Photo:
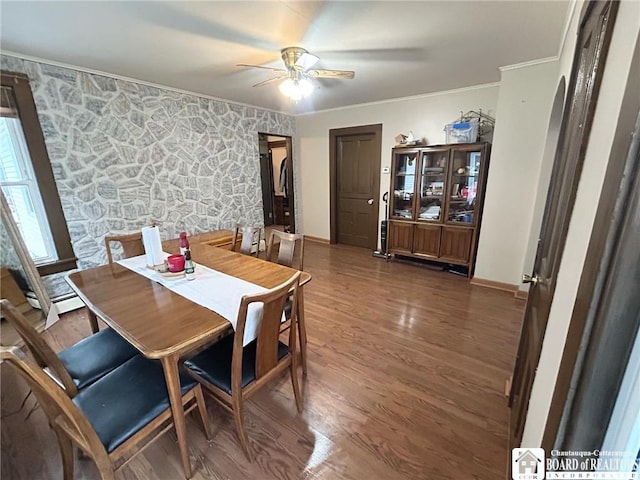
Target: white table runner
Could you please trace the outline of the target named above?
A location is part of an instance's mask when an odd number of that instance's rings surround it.
[[[164,277],[146,265],[146,257],[143,255],[117,261],[123,266],[156,282],[161,284],[170,290],[220,315],[229,321],[235,330],[241,299],[243,295],[265,292],[265,288],[235,277],[222,273],[197,263],[195,271],[195,280],[189,281],[184,278],[170,278]],[[257,303],[249,304],[243,342],[244,346],[257,337],[258,329],[262,315],[262,303]],[[170,254],[164,253],[166,259]]]

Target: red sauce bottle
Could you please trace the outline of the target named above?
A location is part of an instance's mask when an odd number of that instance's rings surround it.
[[[180,233],[180,254],[185,255],[186,251],[190,248],[188,239],[187,238],[187,233],[184,231]]]

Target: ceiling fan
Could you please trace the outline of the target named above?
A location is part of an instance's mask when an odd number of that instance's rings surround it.
[[[264,69],[278,73],[275,77],[269,79],[258,83],[252,86],[257,87],[282,80],[284,80],[279,87],[284,94],[290,97],[293,101],[297,101],[311,93],[313,89],[313,85],[309,78],[324,78],[353,79],[355,75],[354,71],[318,69],[310,70],[310,68],[318,62],[320,58],[299,47],[286,47],[281,50],[281,56],[286,68],[284,69],[247,64],[238,64],[237,66],[243,67]]]

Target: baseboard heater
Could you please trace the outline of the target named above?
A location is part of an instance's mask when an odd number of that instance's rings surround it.
[[[85,306],[81,299],[75,294],[62,295],[51,300],[56,306],[58,314],[62,314],[79,309]],[[27,292],[26,296],[27,300],[32,307],[37,309],[41,309],[40,303],[33,292]]]

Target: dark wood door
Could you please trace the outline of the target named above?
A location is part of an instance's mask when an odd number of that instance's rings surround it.
[[[379,136],[374,132],[365,132],[357,134],[338,135],[336,139],[336,187],[337,243],[375,249],[377,245],[377,238],[379,211],[379,180],[380,157]]]
[[[541,351],[548,318],[568,229],[589,135],[598,92],[617,9],[617,2],[591,2],[586,4],[582,14],[567,101],[563,117],[556,156],[553,167],[533,271],[531,276],[534,282],[531,286],[525,311],[518,352],[512,380],[509,403],[511,408],[510,427],[510,448],[520,446],[531,392]]]

